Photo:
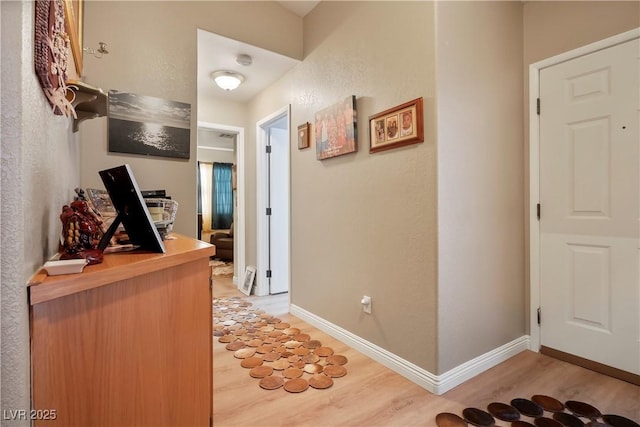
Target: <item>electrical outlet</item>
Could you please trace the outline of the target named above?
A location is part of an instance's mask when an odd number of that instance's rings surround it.
[[[363,311],[368,314],[371,314],[372,304],[372,298],[369,296],[364,295],[361,301],[361,303],[363,307]]]

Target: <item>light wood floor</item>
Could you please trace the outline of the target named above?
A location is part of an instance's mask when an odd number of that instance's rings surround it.
[[[309,389],[301,394],[291,394],[282,389],[271,391],[261,389],[230,351],[214,338],[214,427],[303,426],[331,427],[336,426],[436,426],[435,418],[438,413],[451,412],[461,415],[464,408],[475,407],[486,410],[488,404],[494,402],[509,403],[511,399],[519,397],[529,398],[536,394],[549,395],[562,401],[575,400],[591,403],[604,413],[613,413],[640,421],[640,387],[581,368],[534,352],[526,351],[495,367],[440,396],[434,395],[371,359],[287,313],[288,295],[271,297],[248,297],[254,304],[330,347],[348,357],[347,376],[335,379],[333,387],[325,390]],[[213,290],[215,297],[245,296],[236,290],[230,278],[215,278]],[[497,425],[506,427],[509,423],[498,421]]]

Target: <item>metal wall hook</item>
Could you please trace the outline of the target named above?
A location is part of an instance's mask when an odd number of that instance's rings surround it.
[[[100,59],[104,55],[109,53],[109,52],[106,48],[106,43],[102,42],[99,42],[99,46],[98,49],[84,47],[82,51],[92,55],[96,58]]]

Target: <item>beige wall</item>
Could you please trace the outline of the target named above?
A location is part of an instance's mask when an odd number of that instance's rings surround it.
[[[313,119],[315,111],[353,93],[358,99],[359,152],[320,162],[313,151],[292,149],[292,302],[436,374],[522,333],[522,261],[514,258],[522,252],[522,199],[527,200],[528,157],[513,129],[521,120],[505,107],[521,100],[512,110],[523,112],[522,86],[517,87],[512,50],[522,37],[520,57],[523,65],[638,26],[638,2],[531,2],[500,6],[494,14],[486,5],[438,4],[437,14],[431,2],[324,2],[305,19],[303,52],[301,19],[268,2],[108,2],[86,1],[85,46],[107,41],[111,53],[102,59],[85,58],[86,81],[96,86],[168,98],[193,104],[191,152],[195,153],[196,103],[196,28],[202,28],[305,61],[246,107],[210,105],[208,121],[246,127],[247,133],[247,262],[255,261],[255,159],[253,122],[290,103],[293,126]],[[58,212],[77,185],[98,185],[97,170],[126,161],[133,165],[142,186],[164,186],[176,194],[185,194],[177,230],[195,235],[195,155],[189,162],[140,158],[107,154],[105,118],[82,122],[80,135],[71,133],[69,120],[51,115],[33,73],[33,2],[0,2],[2,117],[1,255],[2,351],[1,408],[26,409],[29,404],[28,309],[24,282],[55,251],[59,230]],[[418,96],[425,97],[425,143],[372,155],[368,153],[367,116]],[[489,80],[498,66],[485,62],[488,57],[505,63],[504,89]],[[365,293],[373,296],[374,316],[361,315],[360,298]],[[478,85],[461,94],[459,84],[469,78]],[[478,111],[494,93],[488,89],[499,91],[486,110]],[[471,10],[487,23],[467,21]],[[511,119],[490,128],[500,113]],[[474,273],[455,274],[453,263]],[[505,87],[513,87],[513,97],[505,96]],[[492,42],[500,45],[504,52],[489,48]],[[515,34],[518,25],[523,25],[522,35]],[[501,34],[512,36],[514,40],[502,40]],[[470,127],[479,131],[467,136]],[[523,6],[523,16],[514,12]]]
[[[437,58],[438,122],[438,360],[438,373],[444,372],[524,335],[523,195],[522,191],[523,169],[522,93],[523,81],[522,52],[522,5],[518,2],[484,2],[441,2],[437,4],[438,52]]]
[[[574,49],[640,26],[640,2],[634,1],[526,1],[524,5],[524,37],[523,56],[525,65]]]
[[[0,398],[2,410],[28,410],[30,403],[29,331],[27,290],[25,284],[42,263],[57,252],[61,226],[59,216],[62,206],[72,201],[75,194],[73,189],[80,184],[78,168],[79,150],[77,134],[72,133],[70,120],[53,114],[34,73],[34,1],[0,1],[2,59],[1,64],[1,119],[0,134],[2,159],[1,166],[0,204],[1,210],[0,238],[1,244],[0,271],[1,295],[1,357],[2,362]],[[29,425],[29,421],[3,422],[3,426]]]
[[[90,1],[85,4],[85,45],[96,46],[100,40],[108,43],[109,54],[99,60],[87,55],[84,62],[86,82],[107,91],[111,89],[189,103],[192,109],[191,158],[186,160],[107,153],[107,118],[99,118],[81,124],[81,178],[84,186],[103,188],[97,171],[125,163],[130,163],[142,189],[165,189],[180,204],[174,230],[192,236],[196,236],[196,147],[197,111],[197,28],[207,30],[294,57],[300,57],[302,53],[302,20],[273,2],[201,2],[133,2]],[[214,114],[224,109],[206,103],[206,109],[215,113],[199,120],[242,126],[246,125],[241,119],[244,107],[236,105],[222,117]]]
[[[235,163],[235,153],[230,151],[223,151],[204,149],[197,149],[198,155],[197,161],[201,162],[214,163],[216,162],[221,163]]]
[[[291,147],[291,298],[293,303],[432,372],[436,371],[436,191],[435,52],[433,2],[322,2],[305,19],[305,60],[251,103],[251,119],[258,120],[291,103],[293,129],[303,122],[313,123],[316,112],[351,95],[357,98],[358,152],[322,161],[316,159],[314,142],[310,149],[301,150]],[[418,97],[425,97],[425,143],[374,154],[369,153],[368,116]],[[373,315],[363,315],[360,300],[365,294],[373,297]],[[249,151],[246,159],[255,158],[255,151]]]
[[[98,40],[107,42],[111,53],[102,59],[85,58],[85,77],[87,82],[107,90],[111,88],[192,103],[192,159],[188,162],[145,159],[107,154],[105,118],[82,122],[79,133],[72,133],[70,120],[52,114],[33,72],[34,1],[0,1],[2,111],[1,116],[2,168],[0,237],[2,242],[0,275],[2,312],[1,319],[1,352],[2,364],[0,397],[2,409],[30,409],[28,312],[26,281],[56,251],[61,227],[58,217],[62,206],[72,200],[76,186],[101,185],[97,172],[101,168],[127,162],[131,163],[142,186],[162,186],[184,197],[176,230],[195,236],[195,178],[196,78],[195,71],[196,28],[216,29],[217,33],[297,58],[302,56],[302,19],[269,2],[85,2],[85,46],[97,46]],[[2,422],[8,426],[31,425],[28,421]],[[274,21],[279,31],[272,31]]]

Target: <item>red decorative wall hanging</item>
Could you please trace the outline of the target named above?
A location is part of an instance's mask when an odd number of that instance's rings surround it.
[[[52,107],[54,114],[77,118],[75,110],[67,96],[67,87],[65,83],[67,76],[67,65],[70,49],[70,41],[65,29],[64,5],[62,0],[35,0],[35,40],[34,55],[35,69],[44,93]]]

